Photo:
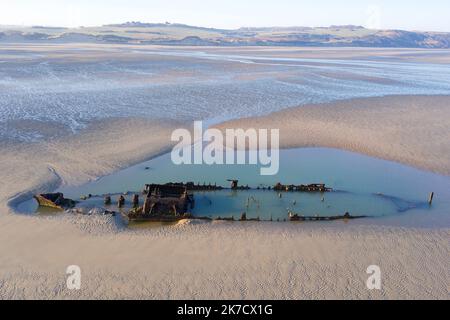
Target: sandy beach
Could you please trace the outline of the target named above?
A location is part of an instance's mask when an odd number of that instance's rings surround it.
[[[450,175],[450,146],[449,142],[450,132],[450,96],[388,96],[365,99],[355,99],[336,102],[328,104],[308,105],[276,112],[262,117],[243,119],[223,123],[217,128],[255,128],[280,129],[280,147],[284,148],[303,147],[329,147],[348,150],[384,159],[391,160],[446,175]]]
[[[0,298],[43,299],[99,298],[184,299],[330,299],[334,298],[417,299],[433,298],[447,299],[450,281],[448,255],[450,230],[446,227],[430,229],[419,226],[363,225],[352,223],[312,224],[264,223],[184,223],[168,228],[127,229],[115,224],[112,217],[67,215],[39,217],[15,214],[11,207],[36,192],[51,191],[61,184],[79,184],[142,161],[168,150],[172,130],[183,125],[179,123],[134,119],[123,119],[94,123],[74,135],[68,135],[34,143],[19,143],[3,142],[0,147],[0,255]],[[450,98],[442,96],[428,97],[397,96],[382,98],[360,99],[291,109],[265,117],[239,120],[221,126],[262,127],[281,127],[281,143],[283,147],[306,146],[323,146],[341,148],[396,161],[446,174],[450,174],[449,123]],[[371,291],[366,288],[366,268],[373,264],[381,266],[383,286],[381,291]],[[82,272],[82,288],[78,292],[66,289],[66,267],[73,264],[80,265]]]

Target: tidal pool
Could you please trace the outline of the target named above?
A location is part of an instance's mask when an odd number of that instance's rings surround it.
[[[450,214],[450,178],[416,169],[411,167],[350,152],[326,148],[302,148],[296,149],[280,150],[280,170],[276,176],[260,176],[259,165],[174,165],[169,154],[163,155],[78,187],[63,187],[58,190],[64,193],[66,197],[77,199],[84,195],[93,195],[90,199],[80,202],[82,206],[103,206],[103,194],[113,194],[113,204],[108,209],[117,210],[114,205],[115,195],[127,192],[127,202],[130,203],[132,194],[140,192],[146,183],[189,182],[204,184],[215,184],[228,187],[228,179],[239,179],[239,185],[248,185],[255,189],[244,191],[225,190],[209,192],[194,192],[196,203],[192,213],[197,216],[217,217],[238,219],[242,213],[246,212],[248,218],[259,218],[263,220],[285,220],[288,216],[288,211],[307,216],[328,216],[343,215],[346,211],[355,216],[359,215],[379,217],[421,212],[425,214]],[[280,199],[278,192],[261,189],[267,186],[272,186],[278,182],[285,184],[298,184],[323,183],[332,188],[334,192],[320,193],[283,192]],[[25,211],[35,211],[37,207],[33,200],[20,206]],[[435,193],[434,203],[430,206],[427,201],[430,191]]]

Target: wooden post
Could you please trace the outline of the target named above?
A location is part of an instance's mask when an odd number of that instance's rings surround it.
[[[431,205],[432,205],[433,200],[434,196],[434,192],[431,192],[429,196],[429,202],[428,200],[430,206]]]
[[[132,203],[134,208],[137,208],[139,205],[139,195],[137,194],[136,193],[133,197]]]

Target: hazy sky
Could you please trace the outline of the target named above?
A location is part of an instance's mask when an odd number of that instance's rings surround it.
[[[450,0],[444,0],[326,0],[198,0],[0,0],[0,24],[68,26],[94,26],[111,23],[119,23],[129,21],[158,22],[175,22],[201,26],[225,28],[237,28],[243,26],[324,26],[342,24],[353,24],[376,28],[392,28],[410,30],[450,31]]]

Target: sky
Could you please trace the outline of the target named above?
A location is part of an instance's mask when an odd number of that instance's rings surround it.
[[[181,23],[200,26],[232,29],[242,27],[283,26],[312,26],[310,27],[350,24],[379,29],[394,29],[432,31],[450,31],[450,0],[444,0],[324,0],[182,0],[0,0],[0,25],[38,25],[71,27],[88,26],[96,26],[113,23],[120,23],[128,21]]]

